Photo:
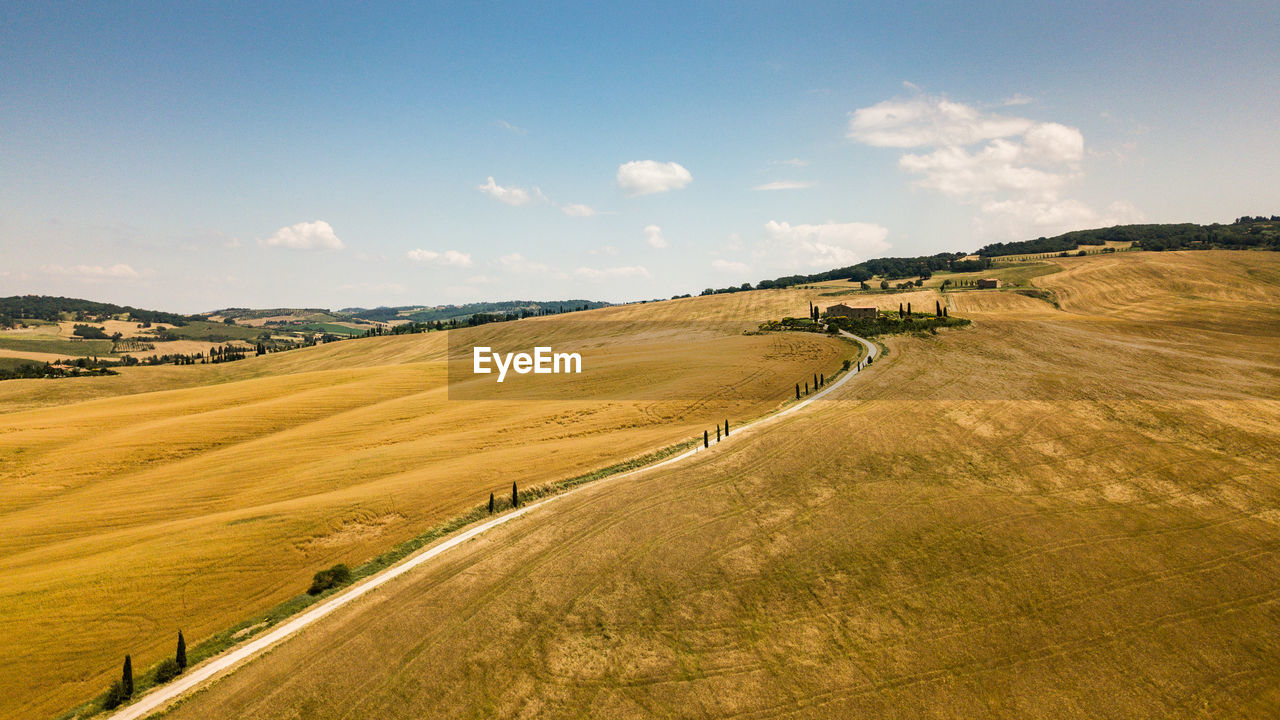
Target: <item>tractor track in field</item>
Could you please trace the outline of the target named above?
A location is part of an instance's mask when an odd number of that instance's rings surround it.
[[[646,473],[681,462],[707,451],[700,446],[667,459],[542,498],[475,526],[420,551],[365,579],[238,647],[234,647],[190,669],[167,684],[154,688],[134,702],[108,716],[108,720],[135,720],[151,715],[191,692],[228,673],[310,625],[377,588],[489,530],[600,482],[618,480]],[[859,342],[867,351],[867,357],[825,388],[786,408],[733,429],[733,438],[744,432],[762,427],[800,410],[841,387],[879,355],[875,343],[841,330],[841,336]],[[730,437],[716,443],[728,442]]]

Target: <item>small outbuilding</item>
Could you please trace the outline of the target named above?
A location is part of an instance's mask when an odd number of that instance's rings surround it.
[[[997,278],[982,278],[977,281],[977,287],[981,289],[995,289],[1001,287],[1001,281]]]
[[[875,319],[878,315],[878,309],[875,307],[855,307],[844,304],[835,304],[826,309],[825,315],[829,317],[868,318]]]

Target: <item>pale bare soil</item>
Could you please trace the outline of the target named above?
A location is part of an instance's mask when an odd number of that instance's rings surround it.
[[[974,322],[972,328],[888,341],[891,353],[830,400],[683,466],[634,481],[604,482],[510,523],[371,594],[196,695],[170,713],[173,718],[670,717],[1010,717],[1014,718],[1275,717],[1280,711],[1280,257],[1271,253],[1199,252],[1062,259],[1063,272],[1034,281],[1056,292],[1064,309],[1009,292],[948,295]]]

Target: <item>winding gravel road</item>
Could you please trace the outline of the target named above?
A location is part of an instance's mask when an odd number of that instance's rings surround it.
[[[405,559],[399,563],[369,577],[262,635],[190,669],[173,681],[152,690],[138,700],[110,716],[110,720],[134,720],[151,714],[207,682],[224,674],[317,621],[378,587],[489,530],[588,487],[650,472],[682,461],[709,450],[698,447],[654,464],[599,480],[537,501],[487,521]],[[732,435],[712,446],[711,450],[801,409],[841,387],[865,367],[878,353],[876,346],[867,340],[840,330],[842,336],[858,341],[868,350],[868,356],[838,380],[819,392],[779,412],[745,424],[735,429]]]

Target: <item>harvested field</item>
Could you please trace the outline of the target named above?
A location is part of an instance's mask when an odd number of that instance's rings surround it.
[[[0,639],[0,656],[15,658],[22,672],[4,673],[0,717],[49,717],[103,691],[127,651],[140,671],[169,652],[179,627],[192,644],[306,590],[313,572],[340,562],[355,565],[518,484],[526,487],[574,476],[690,438],[728,417],[736,421],[775,409],[790,397],[792,384],[817,372],[831,374],[855,351],[848,342],[809,333],[742,335],[771,316],[804,313],[804,294],[781,292],[625,307],[483,326],[459,332],[520,344],[548,337],[595,347],[601,370],[581,376],[586,399],[450,401],[444,384],[446,332],[358,339],[216,365],[121,368],[119,377],[0,382],[0,574],[0,615],[13,630]]]
[[[363,598],[180,704],[168,718],[503,717],[1274,717],[1280,710],[1280,399],[1280,257],[1273,253],[1214,251],[1063,259],[1064,272],[1035,281],[1059,294],[1064,309],[1011,293],[955,293],[958,306],[998,297],[1009,304],[972,305],[973,326],[935,336],[890,338],[890,354],[832,399],[676,468],[637,479],[605,482],[511,522]]]

